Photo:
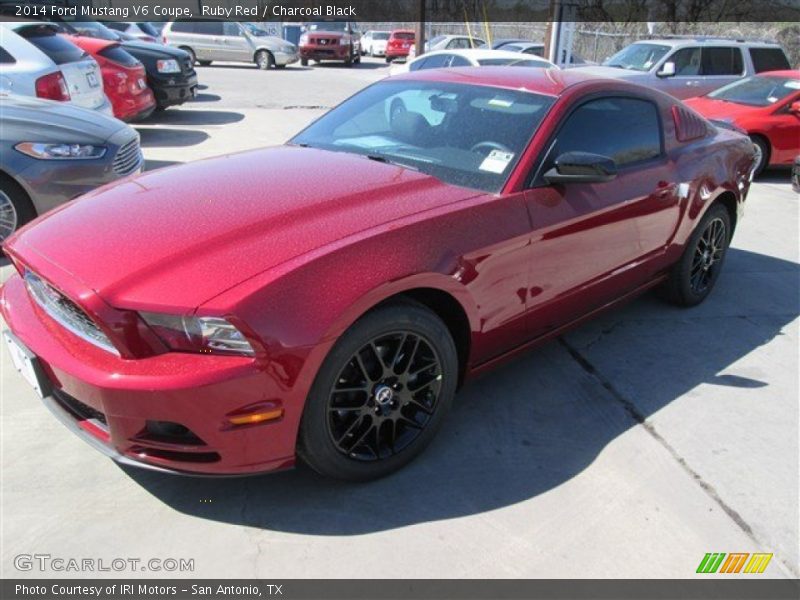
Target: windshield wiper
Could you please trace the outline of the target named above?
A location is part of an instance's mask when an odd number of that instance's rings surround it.
[[[404,163],[393,160],[384,155],[368,154],[363,156],[367,158],[374,161],[397,166],[411,170],[419,172],[420,170],[418,167]]]

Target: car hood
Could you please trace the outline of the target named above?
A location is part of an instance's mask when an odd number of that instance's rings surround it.
[[[598,66],[578,66],[571,69],[572,71],[586,73],[592,76],[600,78],[621,78],[634,81],[648,79],[650,75],[646,72],[620,68],[597,65]]]
[[[132,309],[182,307],[196,307],[224,291],[272,267],[333,242],[413,214],[477,195],[475,191],[448,185],[432,177],[414,171],[349,154],[289,146],[281,146],[205,160],[151,172],[99,189],[45,216],[20,231],[10,242],[10,249],[25,262],[27,257],[34,268],[44,261],[53,263],[113,306]]]
[[[772,106],[764,107],[750,106],[736,103],[723,101],[707,97],[697,97],[684,100],[684,103],[705,117],[711,119],[720,119],[729,121],[744,117],[753,116],[766,109],[773,108]]]
[[[120,121],[91,110],[81,108],[66,102],[58,102],[23,96],[10,95],[2,97],[2,127],[0,127],[0,139],[16,142],[26,141],[52,143],[66,142],[79,143],[92,143],[105,142],[120,130],[130,128]]]
[[[180,49],[160,44],[142,41],[124,41],[121,44],[124,49],[138,58],[141,54],[157,58],[169,58],[182,59],[188,57],[188,53]]]

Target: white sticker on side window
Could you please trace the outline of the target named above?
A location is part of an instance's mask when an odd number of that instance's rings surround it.
[[[479,168],[480,170],[498,174],[503,173],[507,166],[514,159],[514,153],[506,152],[498,150],[492,150],[488,156],[484,159]]]

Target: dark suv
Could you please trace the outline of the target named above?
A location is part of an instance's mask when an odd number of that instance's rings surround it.
[[[360,44],[360,34],[355,23],[347,21],[321,21],[305,23],[304,31],[299,40],[301,64],[307,66],[310,59],[318,62],[327,61],[340,61],[349,67],[361,61]]]

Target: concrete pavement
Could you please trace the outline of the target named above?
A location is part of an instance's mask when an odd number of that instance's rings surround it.
[[[51,417],[11,365],[5,347],[0,352],[2,523],[0,573],[3,577],[82,576],[78,573],[17,571],[14,556],[39,552],[66,558],[194,558],[194,573],[104,572],[97,576],[288,577],[691,577],[706,552],[774,552],[764,577],[798,577],[798,484],[798,316],[800,309],[798,198],[790,189],[787,172],[769,172],[754,186],[717,289],[703,306],[679,311],[649,294],[470,383],[460,394],[446,427],[423,456],[397,475],[366,485],[345,485],[322,480],[303,467],[291,472],[245,479],[210,480],[172,477],[118,467],[77,439]],[[375,66],[351,69],[332,67],[265,72],[243,67],[214,66],[198,70],[205,88],[193,105],[161,115],[139,127],[150,168],[284,141],[331,105],[387,72],[382,62],[369,61]]]

